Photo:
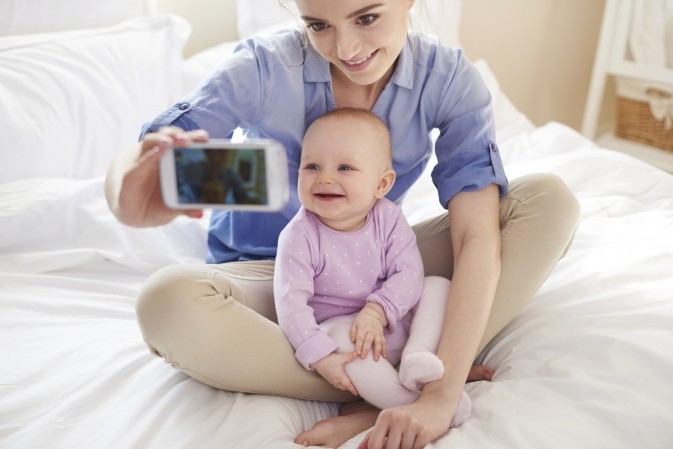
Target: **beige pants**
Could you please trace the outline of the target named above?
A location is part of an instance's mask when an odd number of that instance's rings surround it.
[[[220,389],[327,401],[352,401],[353,396],[330,385],[316,373],[305,369],[296,361],[293,349],[277,324],[273,295],[273,279],[274,263],[270,261],[253,261],[210,265],[203,264],[170,266],[156,272],[146,281],[137,301],[137,318],[145,340],[151,351],[195,379]],[[539,174],[518,178],[510,183],[510,191],[500,202],[501,249],[502,271],[489,321],[482,342],[481,349],[529,302],[572,241],[579,219],[578,202],[563,182],[555,175]],[[446,214],[414,226],[427,277],[433,275],[452,277],[453,263],[448,218]]]

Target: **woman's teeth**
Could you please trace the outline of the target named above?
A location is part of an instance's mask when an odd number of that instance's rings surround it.
[[[371,57],[371,54],[367,56],[357,60],[345,61],[344,62],[349,65],[358,65],[364,62]]]

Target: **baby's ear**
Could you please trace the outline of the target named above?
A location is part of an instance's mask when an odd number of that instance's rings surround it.
[[[376,193],[376,197],[379,199],[383,198],[392,188],[396,178],[396,174],[394,170],[388,168],[383,174],[379,183]]]

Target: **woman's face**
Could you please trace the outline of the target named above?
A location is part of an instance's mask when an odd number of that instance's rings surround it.
[[[296,5],[307,28],[307,32],[312,45],[319,53],[352,82],[359,85],[369,85],[390,77],[395,62],[405,44],[408,27],[408,13],[415,0],[296,0]]]

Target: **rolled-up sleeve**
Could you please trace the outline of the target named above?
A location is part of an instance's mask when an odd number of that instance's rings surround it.
[[[491,95],[476,67],[459,52],[454,72],[447,82],[446,88],[438,107],[437,121],[440,134],[435,144],[435,149],[438,162],[432,172],[432,179],[438,190],[440,203],[446,208],[450,200],[459,192],[479,190],[491,184],[498,184],[501,196],[506,193],[508,183],[495,139],[496,130],[493,115]]]

